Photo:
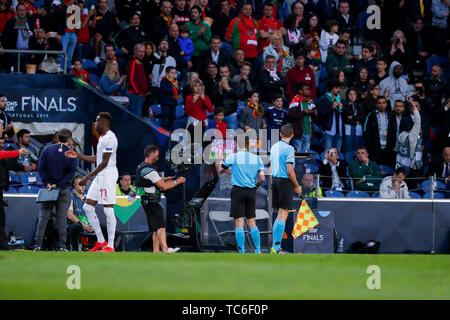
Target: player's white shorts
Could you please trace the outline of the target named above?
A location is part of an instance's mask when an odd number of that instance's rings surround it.
[[[118,174],[103,174],[101,175],[97,175],[91,184],[87,195],[87,199],[91,199],[98,202],[98,204],[116,204],[116,185],[118,177]]]

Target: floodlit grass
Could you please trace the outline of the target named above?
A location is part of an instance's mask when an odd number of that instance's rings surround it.
[[[165,254],[140,253],[18,252],[0,252],[0,299],[278,299],[450,299],[450,255],[321,255],[301,254],[291,255],[203,253],[187,253]],[[78,265],[81,270],[81,290],[67,290],[66,283],[69,276],[66,272],[69,265]],[[365,284],[369,276],[366,272],[369,265],[378,265],[381,270],[381,290],[369,290]]]

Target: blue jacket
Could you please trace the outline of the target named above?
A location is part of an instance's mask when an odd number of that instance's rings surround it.
[[[160,104],[163,105],[171,105],[175,106],[178,102],[173,98],[174,94],[173,88],[171,83],[165,78],[164,77],[161,81],[160,86]],[[179,89],[179,94],[180,96],[181,92]]]
[[[116,92],[118,92],[120,95],[121,93],[121,87],[118,83],[118,81],[112,81],[105,75],[103,75],[100,80],[100,85],[102,92],[108,95],[112,95]]]
[[[38,166],[38,170],[44,184],[55,184],[57,188],[64,189],[69,188],[71,184],[70,182],[74,175],[77,167],[77,160],[65,157],[65,152],[70,150],[67,146],[60,144],[55,144],[45,148],[41,153]]]
[[[194,50],[194,46],[192,40],[189,38],[185,38],[185,39],[180,36],[178,38],[178,42],[181,50],[185,52],[185,54],[186,55],[182,56],[185,61],[190,61],[191,59],[191,55]]]

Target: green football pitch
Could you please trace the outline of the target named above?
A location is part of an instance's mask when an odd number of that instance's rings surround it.
[[[187,253],[165,254],[140,253],[22,252],[0,252],[0,299],[203,299],[368,299],[450,299],[450,255],[327,255],[295,254],[287,255],[215,253]],[[380,267],[380,289],[368,289],[367,279],[376,275],[366,271],[371,264]],[[79,267],[81,288],[69,290],[66,283],[72,284],[74,274],[65,273],[71,264]]]

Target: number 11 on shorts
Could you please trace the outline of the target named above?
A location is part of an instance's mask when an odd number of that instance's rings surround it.
[[[105,199],[107,196],[107,189],[100,189],[101,198]]]

